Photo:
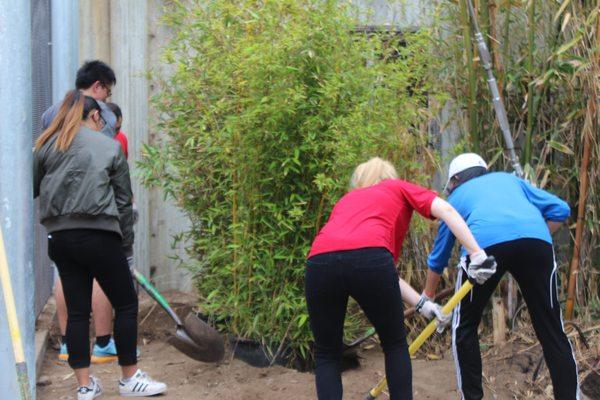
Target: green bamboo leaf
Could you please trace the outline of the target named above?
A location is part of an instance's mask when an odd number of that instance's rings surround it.
[[[550,147],[556,150],[569,155],[573,155],[575,153],[566,145],[553,140],[550,140],[546,142]]]
[[[570,0],[564,0],[559,8],[555,14],[553,19],[553,23],[557,23],[557,22],[561,15],[569,4],[570,2]]]
[[[305,326],[304,325],[308,319],[308,315],[307,314],[302,314],[298,320],[298,326],[299,328],[303,326]]]
[[[581,41],[582,35],[578,33],[575,37],[568,42],[559,47],[554,53],[555,57],[567,51],[573,47]]]

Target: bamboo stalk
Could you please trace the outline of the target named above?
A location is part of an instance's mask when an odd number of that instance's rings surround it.
[[[504,102],[504,100],[502,96],[506,88],[507,83],[505,78],[506,76],[505,71],[509,70],[510,64],[509,65],[510,55],[510,25],[512,2],[511,0],[507,0],[506,3],[504,26],[504,30],[502,38],[502,60],[505,65],[498,64],[498,68],[503,67],[498,70],[498,77],[499,93],[501,98],[506,106],[510,105]],[[510,96],[506,98],[509,100]]]
[[[234,156],[233,159],[232,186],[233,193],[232,196],[232,229],[233,255],[232,276],[234,296],[237,300],[239,294],[238,263],[238,253],[239,237],[238,233],[239,207],[238,192],[239,188],[238,163],[238,158]],[[239,144],[238,141],[238,134],[236,131],[232,136],[232,147],[235,153],[238,149]],[[235,332],[237,331],[238,319],[239,315],[235,314],[232,326]]]
[[[512,4],[511,0],[507,0],[506,7],[506,13],[504,29],[503,37],[502,50],[502,55],[504,63],[508,65],[509,56],[510,48],[509,46],[510,42],[510,24],[511,10]],[[504,83],[505,85],[504,79],[503,81],[504,76],[500,76],[499,81],[500,91],[502,94],[504,87],[505,89]]]
[[[580,249],[581,245],[583,229],[583,220],[585,212],[585,205],[587,196],[588,182],[588,169],[590,154],[590,141],[589,136],[586,131],[584,138],[584,142],[583,155],[580,170],[581,176],[578,205],[578,210],[576,226],[576,231],[573,254],[570,267],[567,296],[567,300],[565,312],[565,319],[569,320],[573,316],[575,285],[579,268]],[[594,100],[590,99],[588,105],[588,110],[593,107]]]
[[[498,37],[497,14],[497,6],[495,0],[490,0],[488,6],[489,10],[488,14],[490,23],[490,34],[491,38],[490,40],[492,55],[493,64],[494,68],[497,72],[499,91],[500,97],[504,103],[503,94],[503,90],[504,68],[501,61],[500,56],[499,44],[497,39]],[[506,23],[508,24],[508,20]]]
[[[528,44],[527,67],[529,78],[527,101],[527,118],[526,133],[524,157],[523,161],[525,165],[532,163],[532,146],[535,115],[534,110],[534,92],[535,88],[534,83],[534,62],[535,40],[535,31],[536,27],[535,14],[535,10],[536,0],[529,0],[528,11]]]
[[[501,101],[504,102],[503,90],[504,88],[504,69],[500,59],[500,52],[497,39],[498,35],[497,29],[496,10],[497,6],[494,0],[490,0],[488,4],[488,14],[491,39],[489,41],[492,54],[492,62],[494,67],[497,72],[499,89],[498,92]],[[507,330],[505,314],[500,297],[494,298],[493,305],[493,328],[494,344],[505,344]],[[512,319],[515,311],[518,295],[513,277],[509,275],[508,280],[506,301],[508,319]],[[508,54],[510,15],[510,0],[507,1],[507,17],[505,23],[505,40],[503,49],[504,55],[504,59],[508,60]]]
[[[325,200],[325,194],[322,194],[322,195],[319,202],[315,227],[315,236],[321,228],[321,221],[323,213],[324,204]]]
[[[586,122],[583,134],[583,154],[581,162],[580,171],[581,176],[579,193],[575,240],[574,245],[573,254],[570,266],[565,317],[567,320],[572,319],[574,306],[575,290],[579,266],[581,245],[583,234],[583,226],[585,214],[585,208],[589,183],[588,179],[589,175],[588,172],[591,149],[591,135],[598,130],[597,93],[598,82],[594,80],[600,70],[600,55],[597,51],[593,61],[593,67],[591,73],[592,78],[588,85],[596,85],[590,90],[586,115]],[[596,20],[596,47],[600,46],[600,19]]]
[[[482,21],[481,26],[482,33],[485,41],[490,49],[490,40],[489,38],[491,25],[490,20],[490,9],[489,11],[490,4],[494,3],[494,0],[481,0],[480,8],[481,16],[480,20]]]
[[[467,105],[468,113],[469,133],[474,152],[480,152],[480,147],[479,126],[477,118],[477,111],[476,107],[477,101],[477,80],[474,63],[473,45],[471,38],[471,28],[466,4],[466,0],[460,0],[460,17],[463,30],[463,43],[466,55],[466,62],[468,78],[468,100]]]
[[[506,343],[506,332],[507,334],[506,316],[501,296],[493,296],[492,301],[492,308],[493,330],[493,341],[495,345],[500,345]]]

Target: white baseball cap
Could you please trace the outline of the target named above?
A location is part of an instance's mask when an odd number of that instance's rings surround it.
[[[449,168],[448,175],[448,179],[443,191],[446,191],[452,177],[461,172],[473,167],[484,167],[487,171],[488,166],[481,156],[477,154],[473,153],[463,153],[454,158],[451,162]]]

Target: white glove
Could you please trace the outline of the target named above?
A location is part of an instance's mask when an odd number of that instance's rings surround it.
[[[495,258],[492,256],[488,256],[483,249],[477,252],[470,255],[470,263],[466,271],[469,278],[475,281],[480,285],[484,284],[490,277],[496,273],[497,265]]]
[[[437,329],[436,329],[440,334],[448,324],[449,325],[452,319],[452,313],[446,314],[442,313],[442,307],[436,303],[430,298],[424,294],[422,294],[420,299],[416,306],[416,310],[420,312],[423,316],[429,320],[435,317],[438,320]]]

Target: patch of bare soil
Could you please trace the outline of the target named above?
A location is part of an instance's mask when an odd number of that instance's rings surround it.
[[[189,359],[164,342],[174,330],[174,325],[167,315],[146,296],[140,295],[140,314],[139,344],[141,352],[140,366],[154,378],[166,382],[169,387],[167,394],[157,398],[171,399],[270,400],[288,399],[301,400],[315,399],[314,375],[277,366],[268,368],[254,368],[228,355],[221,364],[206,364]],[[543,399],[548,398],[538,386],[529,387],[532,368],[537,360],[536,349],[514,356],[518,349],[512,344],[485,352],[484,367],[486,399]],[[413,390],[415,399],[458,399],[453,361],[449,353],[433,355],[436,360],[427,360],[424,355],[413,361]],[[371,341],[360,353],[361,357],[360,368],[343,373],[345,399],[363,399],[368,390],[382,378],[384,373],[383,355],[377,345]],[[57,361],[57,349],[50,348],[44,361],[42,385],[38,385],[38,400],[74,400],[76,384],[70,367]],[[92,372],[101,379],[104,389],[103,399],[119,399],[117,385],[120,370],[116,364],[93,365]],[[165,293],[180,315],[186,315],[194,298],[178,293]],[[385,399],[389,397],[385,394],[379,398]]]

